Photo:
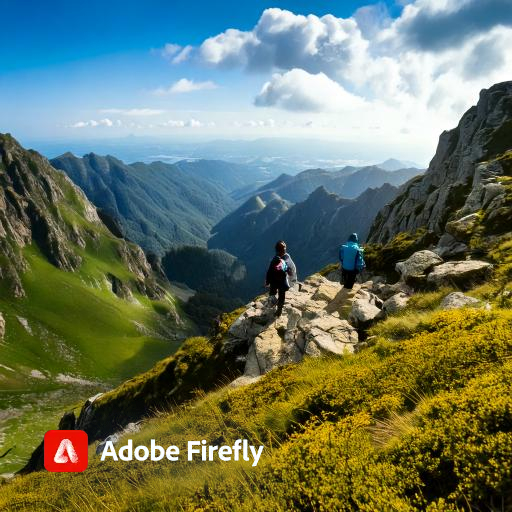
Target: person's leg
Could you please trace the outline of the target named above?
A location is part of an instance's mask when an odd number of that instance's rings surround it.
[[[346,288],[351,289],[352,289],[356,279],[357,273],[356,271],[347,271]]]
[[[349,271],[342,269],[342,277],[341,281],[345,289],[346,288],[350,288],[350,280]]]
[[[278,291],[278,298],[276,315],[279,316],[281,315],[282,311],[285,301],[286,290],[282,288],[281,287]]]
[[[275,286],[271,285],[269,289],[269,301],[272,306],[276,304],[276,295],[278,290],[277,289]]]

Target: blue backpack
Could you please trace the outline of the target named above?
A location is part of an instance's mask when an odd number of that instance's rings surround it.
[[[348,271],[356,271],[360,272],[366,268],[363,253],[364,250],[355,242],[349,242],[342,245],[340,249],[340,259],[343,263],[342,264],[344,269]]]

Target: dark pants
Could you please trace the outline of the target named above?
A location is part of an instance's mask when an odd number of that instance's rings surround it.
[[[357,273],[356,269],[352,271],[348,270],[342,269],[342,282],[345,288],[350,289],[352,289],[356,279]]]
[[[282,309],[283,306],[285,302],[286,289],[282,288],[278,288],[272,285],[270,286],[269,295],[271,296],[275,296],[277,292],[278,296],[278,302],[277,300],[278,307]]]

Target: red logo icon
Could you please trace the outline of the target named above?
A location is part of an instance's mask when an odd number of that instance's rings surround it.
[[[47,470],[53,472],[82,472],[88,467],[88,438],[87,433],[81,430],[49,430],[44,437],[44,465]]]

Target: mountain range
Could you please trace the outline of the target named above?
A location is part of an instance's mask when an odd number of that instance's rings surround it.
[[[304,171],[294,176],[283,174],[274,180],[260,187],[257,193],[267,192],[271,191],[277,193],[281,198],[294,203],[304,201],[317,187],[322,186],[328,191],[345,198],[355,198],[369,188],[376,188],[382,186],[385,182],[398,187],[410,179],[423,173],[421,169],[412,168],[387,171],[376,166],[358,167],[349,166],[338,170],[312,169]]]
[[[303,277],[336,259],[338,246],[345,241],[352,232],[357,231],[361,240],[365,240],[374,219],[382,207],[392,201],[398,193],[398,188],[385,183],[380,188],[367,190],[355,199],[342,198],[320,186],[303,201],[292,205],[274,192],[265,192],[250,199],[213,228],[213,235],[208,244],[209,249],[222,248],[238,257],[246,266],[250,293],[254,294],[262,281],[266,266],[272,255],[275,242],[280,239],[286,240],[290,252],[299,269],[299,276]]]
[[[212,162],[203,162],[200,167],[197,162],[182,162],[177,165],[154,162],[150,164],[138,163],[128,165],[111,156],[104,157],[92,154],[79,158],[69,152],[59,157],[51,160],[52,166],[65,172],[85,193],[90,200],[103,212],[117,220],[125,237],[139,244],[145,251],[162,254],[169,248],[179,245],[205,245],[210,235],[210,228],[235,207],[235,203],[228,194],[234,185],[244,183],[242,166]],[[228,185],[230,176],[234,176],[232,186]]]

